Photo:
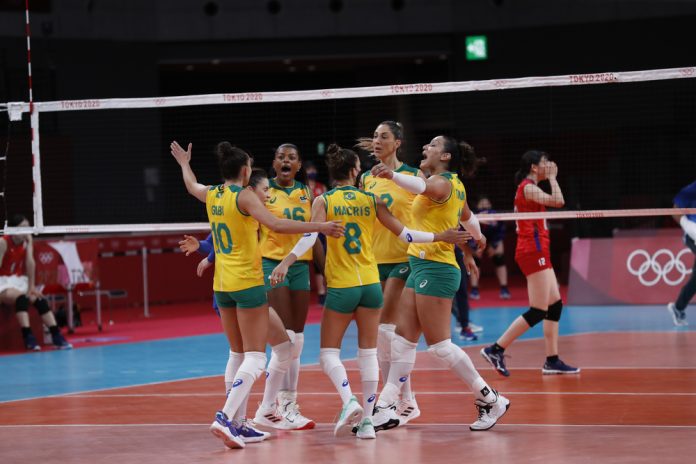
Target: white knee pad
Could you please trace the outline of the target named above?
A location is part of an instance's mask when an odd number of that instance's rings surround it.
[[[265,352],[244,352],[244,360],[238,371],[237,377],[239,377],[239,373],[243,372],[251,376],[255,380],[259,378],[265,370],[267,358]]]
[[[298,334],[292,330],[288,329],[286,329],[286,332],[289,338],[290,342],[294,344],[297,336]]]
[[[391,344],[395,334],[395,330],[396,326],[393,324],[380,324],[378,329],[377,346],[377,356],[380,361],[391,361]]]
[[[272,347],[272,356],[268,368],[282,373],[287,372],[288,369],[292,360],[292,345],[289,340]]]
[[[299,358],[302,352],[304,343],[304,333],[294,333],[294,339],[292,349],[292,358],[295,359]]]
[[[379,382],[379,367],[377,357],[377,348],[372,348],[370,349],[358,349],[358,358],[357,362],[360,370],[362,381],[372,382],[370,381]]]
[[[322,369],[325,374],[329,375],[334,368],[339,367],[343,365],[340,359],[340,349],[334,348],[320,348],[320,365]]]
[[[440,364],[451,369],[462,359],[462,350],[451,342],[451,339],[447,339],[428,347],[428,353],[432,355]]]
[[[391,347],[391,359],[392,363],[402,362],[415,364],[416,358],[416,350],[417,344],[409,341],[403,337],[397,334],[395,334],[392,340]]]

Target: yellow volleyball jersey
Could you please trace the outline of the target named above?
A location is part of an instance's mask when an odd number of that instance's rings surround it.
[[[232,292],[243,290],[264,284],[261,257],[258,241],[258,233],[259,223],[251,216],[240,211],[237,204],[239,194],[244,188],[232,185],[226,187],[223,185],[211,186],[206,195],[206,208],[211,228],[215,253],[214,291]]]
[[[327,236],[327,252],[325,268],[327,287],[336,288],[345,288],[379,283],[379,273],[373,251],[374,228],[377,216],[376,209],[376,201],[374,195],[361,191],[354,187],[348,186],[337,188],[323,194],[326,205],[327,221],[340,220],[345,227],[345,236],[338,238]]]
[[[277,217],[306,222],[311,219],[311,202],[308,188],[302,183],[295,181],[292,187],[285,188],[276,183],[273,178],[269,182],[269,190],[270,198],[266,204],[268,210]],[[288,255],[303,234],[284,234],[275,232],[262,225],[260,243],[262,257],[277,260],[282,260]],[[312,260],[312,254],[311,247],[299,260]]]
[[[458,227],[459,222],[466,198],[466,192],[463,184],[455,173],[447,172],[440,174],[451,182],[451,194],[446,200],[439,202],[433,200],[424,195],[417,195],[413,203],[413,229],[435,233]],[[408,250],[409,255],[427,260],[445,263],[458,267],[454,254],[454,245],[449,243],[441,242],[410,244]]]
[[[372,176],[368,170],[363,176],[362,181],[363,190],[372,193],[386,204],[391,213],[396,217],[406,226],[410,228],[412,224],[412,206],[415,195],[400,187],[390,180]],[[376,225],[373,245],[376,260],[378,264],[397,263],[408,261],[407,253],[408,243],[402,241],[378,221]],[[418,176],[418,169],[403,164],[395,171],[405,175]]]

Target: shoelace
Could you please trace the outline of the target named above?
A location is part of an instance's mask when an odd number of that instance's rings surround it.
[[[491,405],[487,405],[483,406],[478,404],[475,405],[478,409],[478,419],[482,419],[484,415],[489,413],[492,407]]]

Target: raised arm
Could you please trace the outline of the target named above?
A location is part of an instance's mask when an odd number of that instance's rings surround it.
[[[560,208],[565,205],[563,194],[557,180],[558,167],[557,167],[556,163],[549,161],[546,167],[547,173],[547,177],[551,186],[551,193],[550,195],[541,190],[537,185],[531,184],[526,185],[523,192],[526,200],[535,202],[545,206]]]
[[[170,146],[171,153],[181,168],[183,178],[187,191],[201,202],[205,203],[208,186],[198,183],[197,179],[190,166],[192,143],[188,144],[187,150],[185,150],[175,141],[173,141]]]
[[[443,201],[450,195],[451,189],[451,183],[440,176],[432,176],[426,180],[420,175],[414,176],[398,173],[396,173],[382,163],[373,167],[371,171],[372,175],[392,180],[398,185],[408,191],[415,194],[422,194],[435,201]]]
[[[238,194],[238,205],[242,211],[252,216],[259,222],[275,232],[289,234],[319,232],[336,237],[342,236],[344,232],[344,226],[340,224],[340,221],[322,222],[316,221],[308,222],[304,222],[278,218],[269,212],[259,199],[251,190],[246,189]]]
[[[466,239],[469,236],[463,232],[452,229],[439,233],[427,232],[410,229],[402,224],[388,209],[385,203],[380,198],[375,198],[377,209],[377,218],[382,224],[401,240],[408,243],[424,243],[441,241],[451,243],[465,243]]]

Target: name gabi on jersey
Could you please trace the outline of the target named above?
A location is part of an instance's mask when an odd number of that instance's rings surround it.
[[[212,215],[217,216],[224,216],[223,207],[222,205],[212,205],[211,208]]]
[[[354,206],[348,206],[338,205],[333,207],[333,212],[334,216],[370,216],[370,207]]]

